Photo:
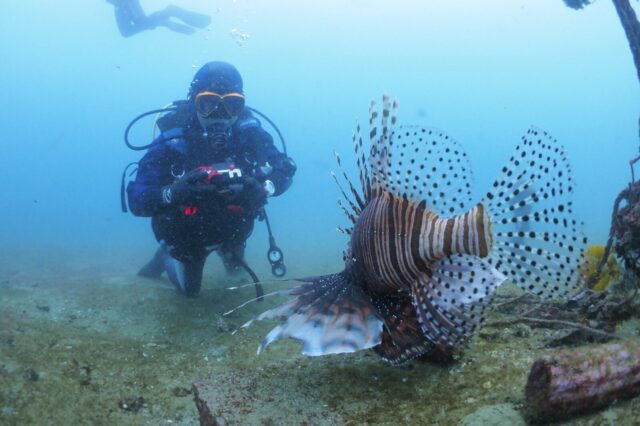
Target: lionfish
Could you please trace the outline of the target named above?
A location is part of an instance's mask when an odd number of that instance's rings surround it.
[[[473,205],[471,193],[471,171],[466,154],[458,143],[440,131],[416,126],[396,126],[397,101],[392,102],[384,95],[380,122],[375,102],[371,103],[369,119],[369,151],[365,152],[359,124],[353,138],[361,188],[359,192],[342,170],[348,191],[333,174],[346,201],[339,203],[352,224],[343,231],[351,237],[344,255],[345,265],[343,272],[298,280],[303,283],[287,292],[295,298],[259,315],[256,319],[284,318],[284,322],[270,331],[259,347],[258,354],[274,341],[286,337],[301,340],[303,354],[312,356],[352,352],[370,348],[394,366],[429,352],[437,346],[453,348],[470,338],[483,319],[483,314],[498,286],[507,281],[543,297],[561,297],[579,286],[578,271],[586,245],[580,224],[574,218],[570,196],[574,190],[571,170],[562,147],[546,132],[533,128],[529,129],[497,179],[481,201]]]

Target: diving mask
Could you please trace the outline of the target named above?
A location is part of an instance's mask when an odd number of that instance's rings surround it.
[[[237,92],[228,93],[223,95],[213,92],[205,91],[197,94],[195,98],[195,106],[196,110],[201,117],[206,118],[213,116],[221,117],[224,116],[223,111],[230,117],[236,117],[240,115],[245,106],[245,96]]]

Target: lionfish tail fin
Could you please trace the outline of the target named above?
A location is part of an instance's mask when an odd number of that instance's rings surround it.
[[[490,302],[498,286],[504,282],[506,277],[481,258],[471,255],[452,255],[436,263],[432,275],[422,274],[412,286],[413,303],[423,332],[428,339],[435,345],[445,345],[453,347],[470,338],[475,330],[482,322],[484,309]]]
[[[284,322],[270,331],[258,348],[258,355],[271,343],[285,337],[295,338],[303,343],[302,353],[311,356],[353,352],[372,347],[380,343],[382,327],[382,323],[368,297],[360,288],[351,281],[350,275],[343,271],[341,273],[305,279],[305,283],[292,289],[291,293],[295,298],[260,315],[258,319],[284,318]]]
[[[583,261],[587,242],[580,223],[575,219],[571,198],[574,188],[571,169],[562,146],[545,131],[533,127],[528,130],[491,189],[484,198],[483,203],[490,213],[493,232],[493,245],[489,255],[489,262],[522,289],[548,298],[564,296],[578,288],[580,284],[580,275],[576,273]]]

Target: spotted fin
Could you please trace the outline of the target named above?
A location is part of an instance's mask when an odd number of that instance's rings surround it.
[[[381,192],[385,191],[417,203],[425,201],[428,209],[443,218],[452,217],[463,213],[473,205],[471,195],[472,172],[466,153],[460,144],[442,132],[437,130],[418,126],[395,126],[396,120],[397,102],[391,103],[386,94],[383,98],[383,109],[379,125],[376,104],[372,102],[370,112],[370,154],[366,163],[362,155],[358,156],[358,152],[362,152],[362,141],[358,125],[354,139],[357,161],[364,193],[372,186],[372,196],[379,196]]]
[[[378,125],[378,113],[375,102],[371,102],[369,114],[369,123],[370,129],[369,134],[370,148],[367,162],[370,175],[371,197],[379,196],[382,192],[387,190],[385,178],[388,168],[389,141],[393,133],[397,118],[397,111],[398,105],[397,101],[391,102],[389,96],[385,94],[383,97],[383,108],[380,118],[380,122]]]
[[[382,327],[382,323],[368,297],[361,288],[351,282],[348,275],[343,272],[341,273],[305,279],[306,283],[293,289],[291,293],[295,298],[275,308],[265,312],[257,318],[261,320],[285,317],[284,322],[269,332],[258,349],[258,355],[271,343],[284,337],[289,337],[300,340],[303,344],[302,353],[311,356],[353,352],[372,347],[380,343]]]
[[[465,151],[459,143],[438,130],[416,126],[396,126],[398,103],[383,95],[382,114],[378,114],[376,102],[371,102],[369,121],[369,157],[365,156],[360,126],[356,126],[353,139],[355,153],[361,187],[361,192],[357,190],[343,170],[341,174],[348,187],[348,191],[341,185],[335,174],[333,176],[344,198],[338,203],[352,224],[354,224],[362,210],[373,197],[381,196],[383,192],[388,192],[417,203],[425,202],[427,208],[442,218],[453,217],[463,213],[473,206],[471,195],[472,171]],[[341,169],[341,159],[336,153],[337,164]]]
[[[394,194],[401,195],[414,202],[426,201],[427,208],[442,218],[452,217],[463,213],[473,206],[471,194],[471,186],[473,179],[472,171],[466,153],[461,145],[453,139],[438,130],[416,126],[399,126],[394,132],[389,142],[388,167],[385,179],[387,190]]]
[[[572,292],[580,286],[580,275],[576,272],[583,261],[587,242],[580,223],[575,219],[571,198],[574,188],[571,169],[562,146],[550,134],[533,127],[528,130],[491,189],[484,198],[483,203],[490,214],[493,231],[493,247],[489,254],[489,260],[494,267],[523,289],[545,297],[560,297]]]
[[[435,344],[444,344],[453,347],[470,338],[474,331],[483,320],[483,311],[490,301],[498,286],[504,282],[506,277],[481,258],[470,255],[451,255],[435,264],[432,276],[423,273],[412,286],[413,304],[416,310],[422,330],[427,338]]]

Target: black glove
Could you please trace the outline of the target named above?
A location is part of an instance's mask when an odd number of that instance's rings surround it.
[[[276,168],[281,171],[284,176],[288,178],[292,177],[295,173],[297,169],[296,165],[292,158],[284,156],[280,160],[276,165]]]
[[[239,195],[240,200],[245,207],[251,210],[257,210],[265,204],[266,196],[267,195],[265,190],[263,184],[253,177],[243,177],[243,187],[242,191]]]
[[[173,183],[162,188],[162,196],[164,204],[182,205],[201,201],[209,198],[217,193],[217,187],[204,182],[208,175],[206,171],[196,169],[184,174],[184,175]]]

